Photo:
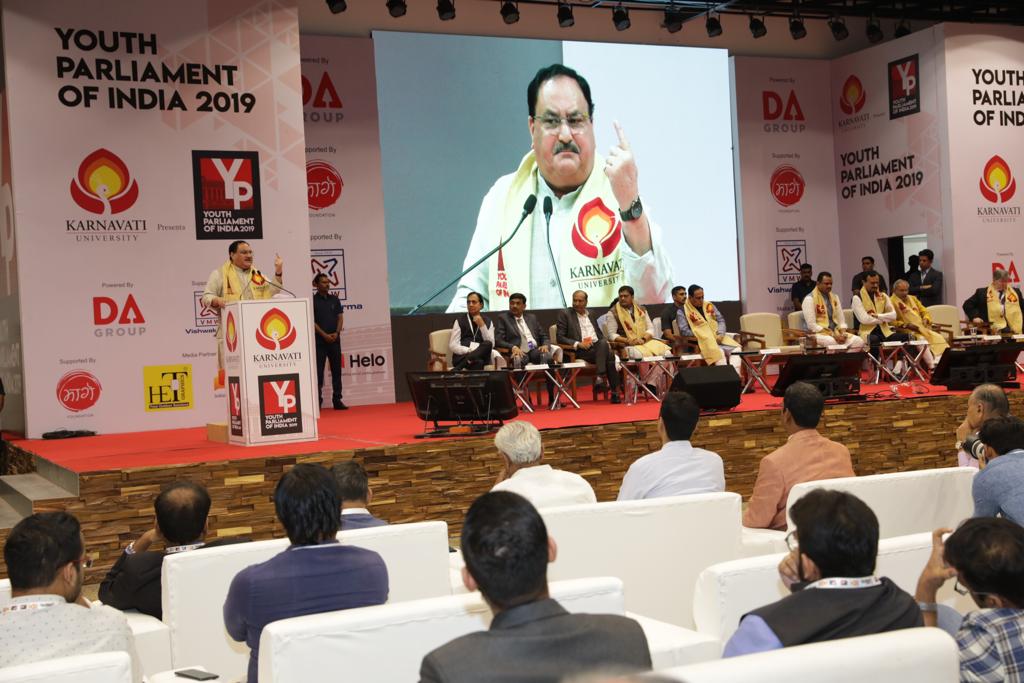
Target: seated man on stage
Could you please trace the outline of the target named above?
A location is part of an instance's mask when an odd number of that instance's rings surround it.
[[[739,372],[741,366],[739,356],[732,357],[732,351],[740,346],[737,341],[726,335],[726,325],[724,317],[712,303],[704,301],[704,289],[693,283],[689,288],[684,310],[679,313],[677,318],[681,335],[696,337],[701,355],[707,365],[725,365],[727,361]]]
[[[974,325],[988,324],[993,334],[1009,333],[1021,334],[1023,320],[1021,306],[1022,290],[1010,286],[1010,276],[1006,270],[999,268],[993,270],[992,283],[987,287],[980,288],[964,302],[962,307],[969,321]]]
[[[909,334],[893,331],[890,326],[897,318],[895,307],[887,294],[880,290],[880,275],[873,271],[866,274],[859,294],[853,298],[852,307],[855,315],[860,324],[860,336],[868,341],[871,355],[878,359],[879,348],[882,342],[909,342]]]
[[[587,309],[588,295],[583,290],[576,290],[572,296],[572,308],[560,311],[557,321],[557,340],[559,344],[572,345],[575,357],[597,365],[597,383],[607,382],[611,390],[611,403],[619,403],[620,399],[618,394],[619,378],[615,365],[615,359],[601,329]]]
[[[557,347],[553,348],[549,345],[548,335],[539,323],[535,315],[526,311],[526,297],[521,293],[512,293],[509,299],[509,311],[500,313],[494,327],[495,347],[509,349],[515,368],[529,363],[534,364],[544,364],[551,363],[553,359],[561,361],[561,349]]]
[[[948,347],[945,337],[932,328],[932,319],[926,308],[917,297],[909,294],[909,281],[901,279],[894,282],[892,299],[897,315],[897,319],[900,326],[910,331],[915,339],[920,338],[928,342],[929,346],[922,355],[922,359],[928,369],[933,369],[938,359]]]
[[[662,338],[668,341],[671,345],[673,354],[680,355],[683,351],[683,334],[674,332],[673,323],[677,321],[679,315],[684,309],[687,299],[687,289],[682,286],[675,286],[672,290],[672,303],[666,304],[661,315]]]
[[[655,338],[655,330],[646,308],[634,302],[634,290],[630,285],[619,287],[618,302],[610,308],[611,315],[609,329],[611,329],[611,322],[615,324],[615,335],[611,341],[627,344],[626,352],[627,358],[636,359],[654,356],[663,356],[670,351],[669,347],[663,342]]]
[[[452,355],[453,370],[480,370],[493,361],[495,367],[504,367],[504,361],[494,349],[494,325],[483,318],[481,312],[483,305],[483,295],[472,291],[467,297],[467,313],[457,317],[452,329],[449,344]]]
[[[813,335],[817,344],[821,346],[848,344],[851,351],[857,351],[863,348],[865,342],[859,336],[849,333],[839,298],[832,292],[833,280],[831,273],[827,271],[819,271],[817,278],[817,284],[810,294],[804,299],[802,306],[803,317],[808,331]]]

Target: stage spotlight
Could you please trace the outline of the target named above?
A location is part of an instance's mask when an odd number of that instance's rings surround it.
[[[573,9],[570,4],[559,3],[557,11],[557,17],[558,23],[561,28],[568,28],[574,25]]]
[[[902,19],[895,28],[894,35],[897,39],[908,35],[911,33],[911,28],[909,24],[906,19]]]
[[[401,17],[405,15],[407,11],[407,7],[406,0],[387,0],[386,5],[390,15],[395,18]]]
[[[613,9],[612,20],[616,30],[621,31],[629,29],[631,25],[628,10],[620,4]]]
[[[681,30],[684,19],[684,16],[682,12],[670,6],[664,10],[664,18],[662,26],[670,33],[675,33]]]
[[[347,5],[346,0],[326,0],[326,4],[330,11],[335,14],[341,13],[347,10]]]
[[[709,12],[706,19],[705,26],[708,37],[711,38],[717,37],[721,35],[723,30],[720,19],[719,17],[713,16]]]
[[[866,26],[866,35],[870,43],[877,43],[883,40],[884,36],[879,21],[873,16],[868,19]]]
[[[761,19],[754,16],[750,16],[749,23],[749,29],[754,39],[764,37],[767,33],[765,22]]]
[[[836,41],[840,41],[844,40],[849,36],[849,32],[844,20],[837,16],[829,19],[828,24],[833,36]]]
[[[454,0],[438,0],[437,7],[436,7],[438,18],[442,21],[446,21],[454,19],[456,14],[454,4]]]
[[[501,5],[500,13],[505,24],[513,24],[519,21],[520,16],[517,4],[511,0],[507,0]]]
[[[798,40],[804,38],[807,34],[806,28],[802,18],[795,16],[789,20],[789,30],[791,35],[794,40]]]

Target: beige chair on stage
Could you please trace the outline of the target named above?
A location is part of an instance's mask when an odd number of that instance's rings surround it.
[[[806,327],[802,311],[791,311],[787,316],[787,324],[789,329],[802,332],[806,335]]]
[[[427,370],[444,372],[452,369],[452,353],[449,347],[449,343],[451,332],[451,328],[447,328],[442,330],[436,330],[430,333],[428,340],[428,363]],[[492,353],[492,363],[484,367],[484,370],[494,370],[496,367],[493,360],[493,351]]]
[[[944,304],[940,304],[927,307],[927,310],[932,319],[933,327],[940,333],[947,337],[947,342],[952,343],[954,337],[962,334],[963,324],[960,318],[961,311],[952,305]]]
[[[791,325],[785,329],[782,325],[782,320],[778,314],[772,313],[749,313],[740,316],[740,335],[745,339],[744,350],[751,351],[769,348],[779,348],[781,353],[789,353],[798,352],[800,348],[796,342],[806,334],[802,329]]]

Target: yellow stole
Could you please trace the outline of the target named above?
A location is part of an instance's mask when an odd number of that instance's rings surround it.
[[[1007,286],[1005,293],[1005,317],[999,298],[999,292],[989,285],[987,292],[987,302],[988,318],[994,332],[1010,327],[1014,334],[1021,334],[1024,320],[1019,299],[1012,286]]]
[[[718,324],[714,306],[709,302],[705,302],[702,310],[698,310],[687,299],[684,305],[684,311],[690,328],[697,340],[701,354],[707,364],[712,365],[720,361],[724,355],[717,340],[717,328]],[[739,346],[736,342],[729,337],[723,337],[722,344],[730,346]]]
[[[862,287],[860,291],[860,298],[866,312],[873,314],[877,316],[885,312],[889,300],[888,296],[880,290],[872,297],[867,293],[866,287]],[[887,323],[875,324],[869,324],[861,323],[859,330],[860,336],[866,340],[868,335],[880,326],[883,335],[888,338],[892,333],[892,329]]]
[[[647,315],[644,309],[634,303],[633,306],[633,316],[631,317],[628,311],[622,307],[620,303],[616,303],[613,309],[615,316],[624,332],[626,337],[629,342],[640,341],[644,341],[647,333],[647,325],[645,320]]]
[[[236,301],[241,299],[246,287],[241,283],[236,269],[229,259],[221,267],[223,290],[222,298],[226,301]],[[252,299],[270,299],[273,295],[273,289],[264,277],[253,268],[249,270],[249,285],[248,289]]]
[[[932,320],[927,310],[919,300],[912,295],[908,295],[906,302],[897,296],[892,298],[898,319],[903,322],[916,325],[921,331],[914,334],[928,341],[931,352],[936,358],[948,348],[948,344],[943,336],[931,328]]]
[[[573,292],[578,289],[587,292],[590,301],[605,302],[615,298],[619,287],[626,282],[621,254],[624,237],[618,207],[610,182],[603,171],[604,159],[595,153],[593,171],[579,192],[572,209],[572,234],[564,242],[564,246],[555,257],[565,300],[570,301]],[[488,287],[485,293],[490,310],[507,310],[510,293],[521,292],[531,299],[531,216],[513,239],[488,260]],[[492,236],[488,243],[495,244],[509,235],[519,220],[526,197],[537,192],[538,184],[544,182],[538,171],[533,151],[524,157],[515,173],[501,212],[490,215],[480,214],[480,224],[494,226]],[[542,211],[539,205],[534,212]]]
[[[811,294],[813,298],[815,309],[816,323],[827,331],[829,330],[828,314],[825,300],[819,289],[815,287]],[[832,304],[833,316],[836,331],[847,326],[846,325],[839,299],[834,292],[830,292],[830,297]]]

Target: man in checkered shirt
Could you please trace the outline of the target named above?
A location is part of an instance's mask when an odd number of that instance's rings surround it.
[[[956,634],[960,655],[960,680],[964,683],[1024,683],[1024,528],[1004,518],[974,518],[966,521],[943,544],[941,536],[949,529],[938,529],[933,534],[933,551],[928,563],[920,576],[916,595],[927,625],[935,626],[937,621],[936,592],[950,578],[956,578],[956,591],[962,594],[969,594],[980,609],[965,616]]]

